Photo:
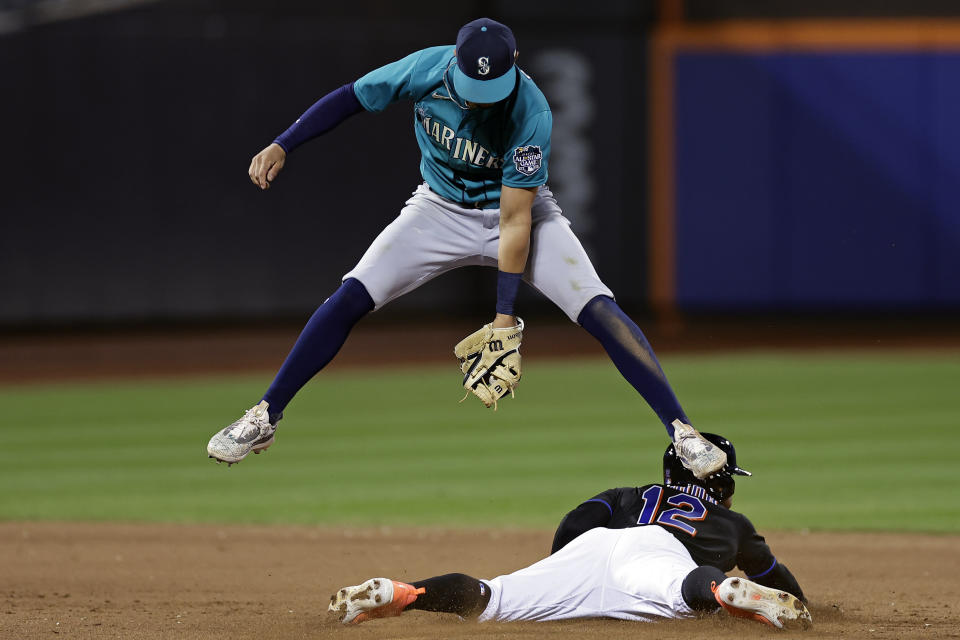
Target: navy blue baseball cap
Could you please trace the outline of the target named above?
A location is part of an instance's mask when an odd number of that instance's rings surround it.
[[[513,33],[507,26],[487,18],[481,18],[465,24],[459,31],[456,43],[457,66],[453,70],[453,82],[455,90],[466,101],[483,104],[498,102],[508,97],[513,90],[516,82],[515,62],[516,52],[516,43]]]

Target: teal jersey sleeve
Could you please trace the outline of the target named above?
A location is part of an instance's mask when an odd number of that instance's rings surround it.
[[[552,113],[547,109],[532,115],[518,126],[505,155],[502,173],[502,185],[520,188],[540,186],[547,182],[552,124]]]
[[[434,80],[430,74],[423,71],[437,64],[439,60],[449,60],[453,55],[453,47],[448,45],[427,48],[413,53],[401,59],[371,71],[360,78],[354,84],[354,93],[366,111],[377,112],[384,110],[389,104],[402,100],[416,100],[432,88]]]

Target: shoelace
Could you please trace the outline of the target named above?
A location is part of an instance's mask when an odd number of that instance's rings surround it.
[[[255,426],[260,434],[263,432],[265,422],[269,426],[269,421],[264,420],[263,416],[256,416],[253,409],[248,409],[245,412],[243,417],[239,420],[234,428],[227,434],[235,438],[243,435],[249,425]]]
[[[680,447],[685,445],[691,440],[696,443],[699,442],[694,432],[687,432],[680,436],[675,444],[675,447]]]

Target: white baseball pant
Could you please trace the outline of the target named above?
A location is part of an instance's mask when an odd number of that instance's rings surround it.
[[[649,621],[659,618],[689,618],[695,615],[682,598],[681,590],[684,577],[697,566],[683,545],[660,526],[651,525],[622,529],[595,528],[582,534],[556,553],[524,569],[486,581],[491,590],[490,602],[480,616],[479,621],[553,620],[603,617],[642,621]]]
[[[356,278],[364,285],[378,309],[392,300],[413,290],[437,276],[454,268],[470,265],[497,267],[499,235],[499,209],[482,210],[464,207],[438,196],[423,182],[407,201],[399,216],[380,233],[357,264],[343,279]],[[575,322],[586,303],[598,295],[613,296],[611,290],[603,284],[548,187],[541,186],[532,207],[531,247],[523,279],[557,305]]]

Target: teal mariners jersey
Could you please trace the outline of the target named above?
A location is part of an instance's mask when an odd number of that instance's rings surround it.
[[[420,169],[423,178],[434,192],[451,201],[483,208],[499,207],[501,185],[520,188],[540,186],[546,183],[552,124],[552,115],[545,97],[530,77],[516,68],[520,81],[510,97],[489,107],[468,109],[465,102],[456,94],[451,71],[456,62],[454,45],[427,48],[370,72],[354,82],[355,95],[365,110],[377,112],[400,100],[413,100],[415,133],[421,153]]]

